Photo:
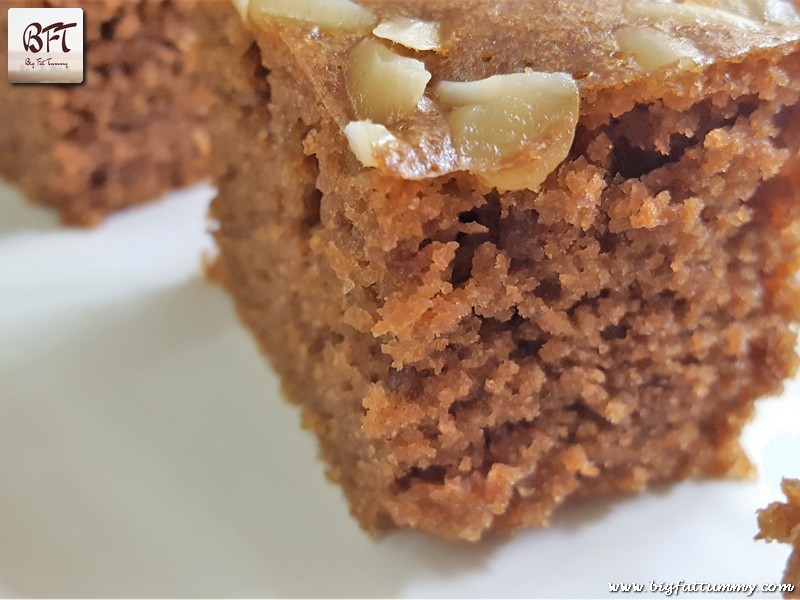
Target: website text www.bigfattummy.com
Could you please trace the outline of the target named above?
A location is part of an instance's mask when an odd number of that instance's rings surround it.
[[[795,591],[793,584],[770,583],[764,584],[722,583],[713,583],[701,581],[688,582],[681,580],[674,582],[659,582],[651,580],[647,583],[623,583],[608,583],[608,592],[613,593],[660,593],[668,597],[677,596],[683,593],[729,593],[742,594],[748,597],[758,593],[790,593]]]

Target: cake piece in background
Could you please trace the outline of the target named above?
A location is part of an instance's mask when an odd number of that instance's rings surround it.
[[[197,182],[209,174],[210,146],[205,124],[208,95],[199,87],[196,80],[198,37],[191,25],[191,16],[199,4],[193,0],[94,0],[90,2],[63,0],[13,0],[4,3],[0,12],[0,30],[7,31],[8,8],[39,7],[80,7],[84,9],[85,45],[84,83],[78,85],[10,84],[4,76],[0,82],[0,176],[19,186],[25,197],[57,209],[66,224],[93,225],[113,211],[154,200],[174,188]],[[5,64],[8,50],[3,44],[0,59]]]
[[[800,480],[784,479],[781,484],[781,488],[786,498],[786,503],[775,502],[758,512],[758,520],[759,532],[755,539],[762,539],[770,542],[775,541],[791,544],[792,549],[782,583],[786,586],[793,586],[791,591],[784,589],[784,598],[800,598]]]
[[[369,532],[407,526],[446,538],[479,539],[484,533],[541,525],[570,497],[640,492],[652,484],[695,476],[745,476],[752,470],[737,441],[758,397],[778,392],[797,367],[795,347],[800,296],[794,276],[800,259],[800,157],[800,20],[788,3],[661,2],[612,0],[572,3],[340,0],[250,0],[205,11],[203,54],[209,85],[218,98],[209,122],[221,191],[211,207],[220,251],[217,268],[239,311],[282,377],[285,394],[303,407],[303,423],[318,435],[331,478],[343,487],[355,516]]]

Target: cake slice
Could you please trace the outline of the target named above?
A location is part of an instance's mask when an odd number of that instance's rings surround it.
[[[192,0],[94,0],[90,3],[73,0],[11,0],[0,7],[0,31],[7,32],[8,8],[77,7],[84,8],[85,48],[84,82],[79,85],[11,85],[5,76],[0,79],[0,176],[18,185],[26,197],[57,209],[65,223],[85,225],[95,224],[113,211],[155,199],[171,189],[193,183],[209,175],[210,146],[205,124],[208,96],[196,79],[198,39],[189,21],[198,4]],[[7,61],[7,44],[0,45],[2,65]]]
[[[776,541],[792,545],[792,551],[787,564],[781,588],[784,598],[800,598],[800,480],[784,479],[780,487],[786,497],[786,503],[775,502],[758,512],[758,519],[759,533],[755,538],[770,541]]]
[[[570,497],[640,492],[653,483],[695,476],[746,476],[752,470],[737,441],[758,397],[776,392],[797,367],[794,332],[800,301],[794,275],[798,264],[800,29],[794,7],[783,2],[520,1],[247,0],[205,11],[203,64],[219,101],[211,113],[212,147],[220,168],[219,194],[212,206],[219,252],[216,271],[236,301],[240,314],[282,377],[285,395],[302,406],[304,424],[318,435],[330,478],[342,486],[355,516],[369,532],[406,526],[447,538],[477,539],[485,533],[541,525]]]

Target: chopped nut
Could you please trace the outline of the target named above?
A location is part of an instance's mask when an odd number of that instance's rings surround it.
[[[440,49],[440,35],[438,23],[400,17],[379,24],[373,30],[374,35],[402,45],[408,48],[423,51]]]
[[[380,150],[385,150],[391,146],[397,145],[398,139],[383,125],[374,123],[368,120],[349,122],[343,130],[352,152],[363,165],[369,167],[377,167],[380,163],[378,156]]]
[[[786,24],[797,23],[800,19],[794,6],[785,0],[690,0],[690,3],[708,6],[740,15],[758,21]]]
[[[623,52],[631,55],[645,71],[650,72],[666,66],[677,64],[679,68],[690,68],[703,61],[703,57],[699,50],[686,40],[677,39],[655,30],[647,28],[631,27],[623,27],[614,34],[620,48]]]
[[[440,82],[435,89],[438,98],[444,105],[454,108],[446,117],[451,129],[454,145],[464,166],[488,184],[503,190],[536,189],[566,157],[573,141],[579,114],[579,91],[572,77],[564,73],[525,72],[514,74],[494,76],[474,82]]]
[[[704,5],[744,16],[756,20],[764,19],[765,5],[764,0],[695,0],[689,4]]]
[[[378,43],[365,38],[353,48],[349,55],[345,73],[348,94],[356,114],[360,118],[366,118],[381,122],[386,122],[415,111],[420,100],[431,77],[423,62],[396,54]]]
[[[764,5],[763,18],[768,22],[787,25],[796,25],[800,24],[800,13],[798,13],[798,5],[784,0],[765,0]]]
[[[247,21],[250,0],[232,0],[232,3],[239,13],[243,21]]]
[[[755,29],[761,27],[757,21],[741,14],[720,8],[717,4],[711,5],[702,4],[695,2],[687,2],[680,4],[672,2],[644,1],[632,1],[627,4],[626,9],[629,15],[658,22],[670,19],[686,25],[731,27],[746,29]]]
[[[375,21],[375,16],[369,11],[350,0],[250,0],[250,16],[255,22],[270,24],[277,18],[293,20],[305,22],[324,29],[335,30],[357,31],[369,29]]]

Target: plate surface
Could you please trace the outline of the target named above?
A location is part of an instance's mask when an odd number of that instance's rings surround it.
[[[760,478],[746,482],[688,482],[632,498],[571,506],[560,512],[551,527],[476,545],[450,544],[405,531],[376,541],[366,536],[349,516],[339,489],[325,481],[314,438],[299,429],[299,412],[280,398],[277,379],[237,320],[230,300],[201,276],[200,259],[213,249],[203,217],[213,190],[203,186],[171,194],[165,201],[114,216],[99,228],[90,231],[61,228],[50,211],[25,204],[13,188],[0,186],[0,586],[8,596],[171,596],[572,597],[627,596],[609,593],[609,583],[689,582],[766,584],[780,581],[789,548],[755,541],[755,510],[778,498],[781,475],[800,477],[800,383],[792,382],[781,397],[763,402],[744,439]]]

